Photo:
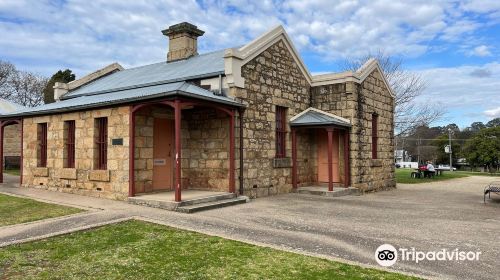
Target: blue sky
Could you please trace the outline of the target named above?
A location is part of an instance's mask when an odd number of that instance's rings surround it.
[[[474,121],[487,121],[500,115],[500,0],[436,0],[432,1],[414,0],[399,1],[389,0],[331,0],[251,1],[241,0],[219,1],[169,0],[153,1],[94,0],[43,1],[1,0],[0,5],[0,59],[10,61],[20,68],[49,76],[59,69],[71,68],[79,77],[113,62],[129,67],[166,60],[167,40],[160,31],[169,25],[188,20],[207,32],[199,41],[200,52],[204,52],[241,45],[279,24],[283,25],[291,37],[311,72],[315,73],[339,71],[341,63],[347,58],[355,59],[377,51],[403,58],[408,69],[423,77],[427,85],[424,94],[416,101],[437,103],[447,114],[437,125],[453,122],[463,127]]]

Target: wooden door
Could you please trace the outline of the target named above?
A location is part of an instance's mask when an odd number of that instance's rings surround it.
[[[174,157],[174,121],[169,119],[155,118],[154,120],[153,143],[153,190],[169,190],[173,189],[173,179]]]
[[[328,174],[328,132],[324,129],[318,129],[317,140],[318,138],[318,182],[324,183],[328,183],[329,179]],[[339,134],[336,129],[333,133],[332,158],[332,181],[337,183],[340,182],[339,161]]]

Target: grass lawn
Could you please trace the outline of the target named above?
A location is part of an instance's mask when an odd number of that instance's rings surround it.
[[[411,178],[411,173],[415,170],[411,169],[401,168],[396,168],[396,179],[397,183],[412,184],[425,183],[452,179],[466,177],[471,175],[464,172],[453,171],[455,172],[445,172],[439,176],[435,176],[431,179],[432,178]]]
[[[5,169],[4,172],[5,173],[7,174],[19,176],[20,174],[20,170],[18,169]]]
[[[221,279],[415,279],[403,275],[365,268],[258,246],[140,221],[128,221],[87,231],[70,234],[40,241],[10,246],[0,250],[0,276],[3,269],[4,279]]]
[[[0,194],[0,226],[29,222],[43,219],[50,218],[72,214],[82,212],[83,210],[75,208],[41,202],[30,199],[22,198]],[[0,270],[0,277],[1,275],[1,268]]]

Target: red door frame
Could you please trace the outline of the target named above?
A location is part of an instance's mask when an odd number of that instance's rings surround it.
[[[4,137],[4,130],[6,126],[13,125],[17,124],[21,126],[20,141],[21,150],[20,151],[20,185],[22,184],[23,172],[23,119],[15,119],[13,120],[4,120],[0,121],[0,183],[3,183],[3,174],[4,164],[3,159],[4,159],[3,155],[4,149],[3,151]]]

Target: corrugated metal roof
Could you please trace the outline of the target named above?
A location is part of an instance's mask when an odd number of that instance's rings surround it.
[[[186,82],[171,83],[117,91],[94,95],[81,96],[52,103],[30,108],[26,107],[23,109],[15,111],[5,115],[9,117],[16,116],[39,115],[56,112],[72,111],[82,109],[98,107],[117,104],[121,104],[133,101],[137,101],[151,99],[161,97],[175,96],[176,95],[195,98],[210,101],[236,106],[243,106],[242,104],[229,97],[215,95],[210,91],[201,88]]]
[[[349,127],[351,126],[349,120],[318,110],[319,109],[310,108],[300,113],[290,121],[290,126],[316,126],[333,125]]]
[[[101,93],[131,88],[132,87],[140,87],[182,81],[192,79],[219,75],[224,73],[224,50],[194,56],[184,60],[169,62],[162,62],[144,66],[122,70],[96,80],[88,84],[69,92],[63,96],[63,99],[72,98],[78,96]]]
[[[11,101],[1,98],[0,99],[0,115],[8,114],[9,113],[25,108],[27,108],[23,106]]]

